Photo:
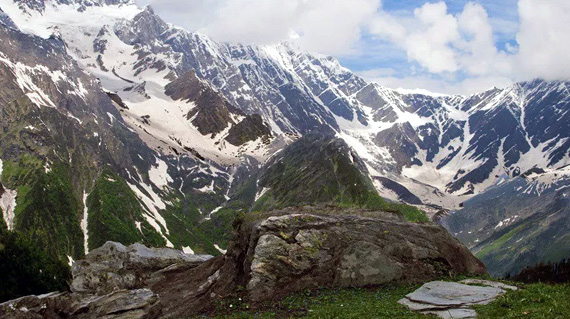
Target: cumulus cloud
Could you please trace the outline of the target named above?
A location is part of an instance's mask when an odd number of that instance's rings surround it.
[[[517,80],[539,77],[547,79],[570,79],[570,38],[568,33],[570,29],[570,1],[564,0],[520,0],[518,6],[520,21],[520,31],[517,35],[516,39],[519,45],[519,51],[515,58],[517,69],[520,73],[515,74]]]
[[[425,4],[414,11],[415,24],[392,16],[378,15],[370,30],[379,36],[403,48],[410,62],[419,64],[426,72],[418,74],[414,71],[410,76],[398,77],[377,77],[375,81],[391,86],[400,86],[405,88],[430,87],[435,90],[451,93],[471,93],[483,89],[536,78],[570,80],[570,44],[567,33],[570,28],[570,2],[566,0],[519,0],[518,5],[518,15],[520,19],[516,36],[516,45],[506,44],[504,51],[497,48],[496,33],[492,26],[502,25],[505,29],[501,35],[512,33],[514,28],[511,22],[499,19],[492,20],[483,6],[474,2],[468,2],[460,13],[454,15],[450,14],[444,2]],[[449,73],[465,75],[462,77],[449,76]]]
[[[451,15],[447,13],[447,5],[443,2],[438,3],[428,3],[419,8],[414,10],[414,15],[420,23],[417,29],[412,31],[406,36],[405,45],[407,50],[408,58],[416,61],[432,73],[451,72],[457,71],[459,67],[455,58],[455,53],[450,45],[459,39],[457,20]]]
[[[463,11],[457,17],[459,30],[464,36],[456,43],[456,47],[460,50],[458,54],[458,58],[463,69],[469,74],[478,76],[482,76],[490,74],[505,75],[509,74],[511,70],[511,63],[506,53],[498,51],[496,47],[491,24],[486,11],[481,5],[471,2],[466,5]]]
[[[312,51],[319,51],[329,54],[347,54],[352,52],[360,38],[363,30],[379,8],[380,4],[379,0],[314,0],[310,1],[302,0],[308,7],[300,16],[300,20],[298,24],[293,27],[294,31],[300,35],[299,42],[302,47]]]

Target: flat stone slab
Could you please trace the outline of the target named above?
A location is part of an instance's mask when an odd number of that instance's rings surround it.
[[[468,304],[478,304],[487,300],[491,300],[505,292],[501,288],[473,286],[453,282],[435,281],[424,284],[421,288],[409,294],[405,297],[412,301],[422,303],[441,306],[456,306]]]
[[[476,311],[470,307],[476,305],[488,304],[504,293],[506,289],[515,290],[518,288],[497,282],[475,279],[467,279],[459,283],[453,282],[437,281],[429,282],[397,302],[412,310],[427,314],[434,314],[442,318],[476,318]],[[483,286],[473,286],[474,284]]]

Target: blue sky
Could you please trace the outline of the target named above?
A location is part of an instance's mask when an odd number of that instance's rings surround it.
[[[570,27],[570,0],[434,0],[430,1],[408,0],[137,0],[139,4],[149,4],[168,21],[192,31],[200,31],[219,41],[250,44],[270,45],[285,41],[296,42],[302,50],[334,56],[346,67],[369,80],[389,87],[410,89],[421,88],[436,92],[454,94],[470,94],[496,86],[506,86],[514,82],[542,78],[549,80],[570,80],[570,37],[566,34]]]

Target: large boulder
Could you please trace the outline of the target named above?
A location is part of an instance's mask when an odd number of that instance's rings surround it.
[[[71,290],[76,293],[105,295],[117,290],[143,288],[147,279],[155,272],[173,265],[182,265],[186,268],[192,268],[213,257],[208,255],[196,255],[186,254],[181,251],[169,248],[149,248],[141,244],[136,243],[127,247],[119,243],[113,242],[107,242],[102,246],[90,252],[85,258],[74,263],[72,267],[73,280],[71,284]]]
[[[248,216],[236,224],[236,238],[225,256],[213,259],[191,270],[175,270],[163,273],[161,278],[151,284],[151,289],[161,296],[164,316],[173,318],[213,309],[217,300],[235,291],[238,286],[245,287],[246,296],[254,303],[285,296],[293,292],[320,287],[359,287],[391,283],[428,281],[451,273],[477,275],[486,273],[485,267],[469,250],[440,226],[431,223],[417,224],[407,222],[390,213],[348,210],[302,208],[290,208],[266,214]]]
[[[250,249],[246,263],[250,265],[247,287],[251,299],[255,301],[284,296],[294,291],[324,286],[351,287],[378,285],[390,282],[420,282],[451,273],[480,274],[485,272],[484,265],[442,227],[431,224],[416,224],[403,221],[348,215],[317,215],[300,211],[294,214],[270,217],[253,225],[250,237]]]

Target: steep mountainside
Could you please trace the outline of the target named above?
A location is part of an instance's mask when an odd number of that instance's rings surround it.
[[[557,262],[570,256],[570,168],[566,167],[560,170],[550,171],[536,169],[526,172],[521,176],[505,182],[465,202],[463,209],[443,219],[442,223],[451,233],[469,246],[472,250],[487,266],[491,274],[499,276],[518,274],[523,267],[534,265],[538,261]]]
[[[97,79],[87,73],[68,55],[65,43],[55,36],[45,39],[19,32],[4,15],[0,32],[0,79],[2,86],[0,93],[0,128],[2,132],[0,170],[1,177],[0,206],[7,228],[49,248],[51,255],[75,259],[108,240],[115,240],[127,243],[142,242],[150,245],[187,247],[218,254],[211,240],[196,227],[202,207],[215,206],[217,201],[224,201],[224,193],[228,186],[229,174],[214,164],[201,161],[193,156],[166,157],[148,147],[127,124]],[[209,203],[202,205],[191,197],[210,197]]]
[[[84,245],[87,245],[87,229],[84,213],[88,195],[104,166],[126,177],[133,176],[129,181],[133,184],[145,183],[136,170],[149,171],[156,160],[155,155],[126,126],[95,78],[88,75],[67,55],[64,43],[55,38],[43,39],[27,35],[10,28],[0,28],[0,69],[2,89],[0,93],[0,124],[3,133],[0,145],[2,151],[1,178],[4,189],[0,202],[9,228],[28,234],[37,242],[41,242],[55,254],[67,255],[76,258],[83,255]],[[144,240],[143,234],[154,236],[159,243],[166,243],[154,227],[140,214],[128,220],[133,226],[136,220],[141,223],[141,233],[135,240]],[[100,211],[93,211],[92,216],[97,215]]]

